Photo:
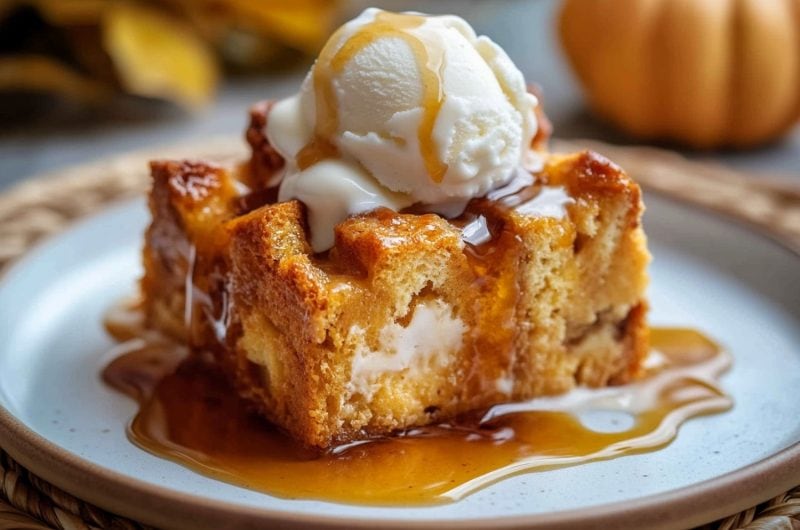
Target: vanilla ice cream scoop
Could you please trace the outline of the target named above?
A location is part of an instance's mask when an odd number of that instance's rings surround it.
[[[463,19],[453,16],[427,16],[411,13],[396,14],[372,8],[343,26],[331,37],[304,82],[299,94],[278,103],[270,114],[267,130],[269,141],[287,161],[278,199],[298,199],[307,204],[313,250],[322,251],[333,245],[333,226],[348,216],[384,206],[397,210],[415,203],[446,216],[457,216],[469,201],[507,182],[522,162],[537,128],[534,109],[538,101],[527,92],[523,76],[500,47],[484,36],[478,37]]]

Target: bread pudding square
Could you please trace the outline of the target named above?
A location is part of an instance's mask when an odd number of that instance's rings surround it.
[[[642,207],[639,189],[618,167],[590,151],[571,155],[551,155],[524,190],[472,200],[459,218],[450,221],[436,214],[398,213],[385,208],[350,217],[335,228],[335,245],[324,254],[311,251],[304,205],[296,200],[254,206],[252,196],[266,197],[262,190],[240,195],[240,181],[252,182],[252,171],[228,171],[210,164],[186,162],[155,162],[150,204],[153,220],[146,237],[143,288],[148,324],[186,342],[196,351],[212,351],[247,402],[303,444],[322,449],[360,438],[387,435],[398,430],[424,425],[497,403],[562,392],[580,384],[596,386],[626,382],[637,374],[647,347],[644,298],[648,255],[640,222]],[[477,223],[487,232],[481,240],[472,240],[464,233]],[[561,193],[555,205],[536,199]],[[261,167],[260,175],[270,175],[270,167]]]

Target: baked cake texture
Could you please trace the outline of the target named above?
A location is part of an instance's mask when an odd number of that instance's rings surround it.
[[[212,351],[242,396],[266,417],[306,446],[320,448],[435,422],[498,403],[567,391],[577,385],[599,386],[624,383],[636,377],[648,348],[644,293],[649,255],[640,221],[643,208],[639,187],[619,167],[591,151],[567,155],[544,154],[541,170],[518,175],[510,185],[470,202],[461,217],[449,220],[435,214],[381,209],[350,217],[335,227],[335,246],[324,254],[311,251],[305,206],[297,200],[278,202],[269,179],[284,162],[263,134],[270,104],[254,107],[247,136],[253,154],[248,164],[228,169],[197,161],[157,161],[152,163],[151,224],[146,233],[142,287],[147,324],[189,344],[194,351]]]

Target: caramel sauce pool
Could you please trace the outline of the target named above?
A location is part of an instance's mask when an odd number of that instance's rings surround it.
[[[186,355],[186,350],[156,337],[131,339],[117,346],[117,356],[104,370],[103,379],[112,387],[134,398],[141,407],[127,429],[131,441],[149,452],[177,462],[207,476],[280,497],[379,505],[421,505],[451,502],[507,476],[655,450],[671,442],[682,422],[691,417],[726,410],[733,404],[715,382],[730,364],[730,357],[702,334],[688,329],[652,329],[652,351],[645,379],[631,385],[592,390],[580,388],[562,396],[497,406],[451,423],[410,430],[389,438],[373,439],[341,446],[321,455],[304,450],[256,414],[239,398],[207,354]],[[133,335],[119,325],[107,327],[116,337],[128,339]]]

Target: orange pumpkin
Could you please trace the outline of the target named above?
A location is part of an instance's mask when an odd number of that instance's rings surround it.
[[[562,43],[596,113],[635,137],[668,139],[699,148],[753,146],[775,138],[793,126],[800,116],[800,0],[565,0],[560,14],[559,29]]]

